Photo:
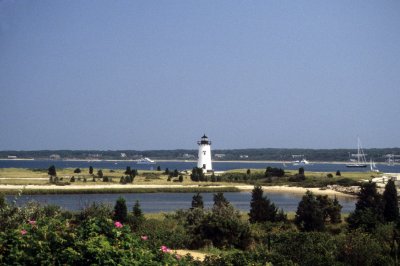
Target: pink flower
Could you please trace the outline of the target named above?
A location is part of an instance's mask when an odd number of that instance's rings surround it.
[[[148,236],[144,235],[142,237],[141,235],[141,240],[145,240],[144,241],[148,240]]]
[[[27,234],[27,231],[24,229],[21,230],[21,235],[23,235]]]
[[[31,225],[36,225],[36,221],[34,220],[28,220],[28,223]]]
[[[175,254],[176,259],[179,260],[181,259],[181,256],[177,254]]]
[[[114,223],[114,224],[116,228],[122,228],[123,226],[121,222],[117,221]]]
[[[160,250],[164,253],[170,253],[171,251],[169,248],[163,245],[163,247],[162,245]]]

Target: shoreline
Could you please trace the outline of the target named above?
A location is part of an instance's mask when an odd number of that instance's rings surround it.
[[[184,193],[201,192],[251,192],[255,186],[251,185],[209,185],[205,186],[199,185],[129,185],[125,184],[99,185],[69,185],[65,186],[49,185],[0,185],[0,192],[7,194],[17,194],[22,192],[22,194],[58,194],[105,193],[133,193],[180,192]],[[300,195],[304,194],[306,191],[310,191],[317,195],[322,195],[346,197],[354,197],[354,195],[344,193],[328,188],[324,189],[316,188],[293,187],[285,185],[281,186],[262,186],[265,193],[295,194]]]
[[[94,160],[86,159],[78,159],[70,158],[66,159],[54,160],[43,158],[16,158],[12,159],[4,158],[0,158],[0,161],[51,161],[55,162],[59,161],[72,162],[128,162],[132,163],[133,162],[137,162],[137,159],[92,159]],[[213,163],[253,163],[266,164],[270,163],[279,164],[285,164],[292,165],[292,161],[267,160],[213,160]],[[158,162],[183,162],[194,163],[198,162],[195,160],[169,159],[156,159],[154,165]],[[318,164],[348,164],[348,161],[310,161],[309,165]],[[384,162],[375,162],[375,164],[387,164]],[[399,165],[400,163],[395,163],[395,165]],[[301,165],[295,165],[298,166],[303,166]]]

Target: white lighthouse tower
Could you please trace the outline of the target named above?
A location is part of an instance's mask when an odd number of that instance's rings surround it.
[[[211,141],[209,141],[207,136],[204,134],[200,141],[197,142],[199,146],[198,157],[197,168],[202,168],[204,173],[205,172],[212,171],[211,152]]]

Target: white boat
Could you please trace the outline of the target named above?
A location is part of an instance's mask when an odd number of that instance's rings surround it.
[[[379,172],[379,171],[376,166],[375,162],[371,159],[370,160],[370,168],[372,172]]]
[[[367,165],[365,155],[362,148],[360,139],[358,137],[358,143],[357,154],[351,154],[351,156],[357,158],[355,159],[350,159],[350,163],[345,165],[347,166],[346,167],[360,168],[364,168],[368,166]]]
[[[146,157],[145,157],[143,158],[142,158],[136,161],[137,164],[153,164],[157,163],[155,161],[150,159]]]
[[[297,160],[293,162],[293,165],[296,166],[308,165],[309,164],[309,160],[308,162],[304,157],[301,161]]]

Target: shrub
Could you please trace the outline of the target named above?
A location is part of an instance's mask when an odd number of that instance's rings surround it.
[[[339,250],[338,255],[338,260],[348,265],[394,265],[394,263],[386,263],[382,264],[377,262],[382,261],[382,249],[380,244],[370,235],[358,230],[356,230],[344,236],[339,240],[338,247]]]
[[[316,232],[286,232],[273,235],[272,239],[273,245],[272,244],[273,251],[282,256],[284,261],[290,261],[298,265],[335,265],[336,256],[337,252],[334,238],[330,235],[326,233]]]
[[[201,168],[196,167],[192,169],[192,172],[190,176],[191,180],[196,182],[201,181],[203,181],[205,177],[204,172],[203,174],[203,169]]]
[[[230,205],[222,205],[219,207],[214,207],[211,212],[207,212],[199,225],[195,227],[193,232],[195,236],[198,236],[202,242],[194,243],[203,247],[207,242],[207,240],[211,242],[213,246],[220,248],[234,247],[244,249],[248,248],[252,243],[252,239],[249,224],[241,220],[239,212]]]
[[[57,176],[56,169],[54,165],[51,165],[48,169],[48,175],[53,176]]]
[[[81,173],[81,172],[80,168],[76,168],[74,171],[74,173]]]
[[[197,193],[197,194],[193,196],[191,206],[193,208],[204,208],[204,207],[203,199],[200,193]]]
[[[283,169],[279,168],[271,167],[267,167],[265,173],[265,177],[283,177],[285,173]]]
[[[100,170],[98,170],[97,175],[98,178],[102,179],[103,177],[103,172],[100,168]]]

